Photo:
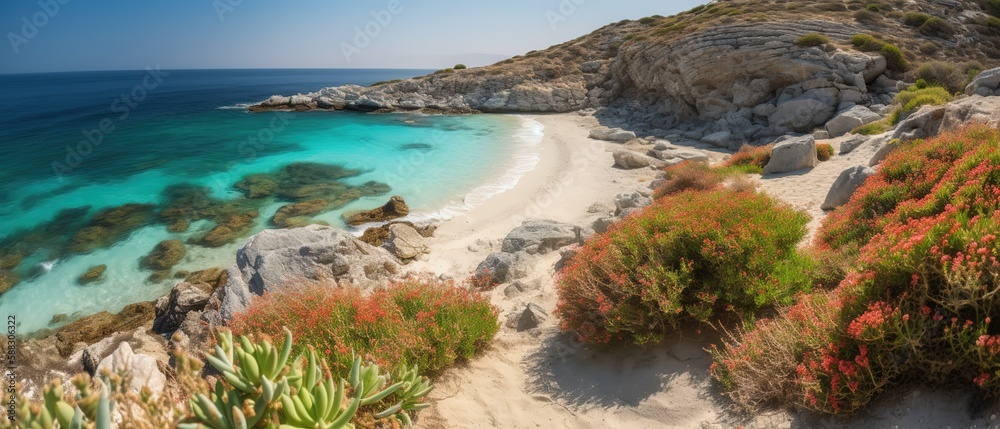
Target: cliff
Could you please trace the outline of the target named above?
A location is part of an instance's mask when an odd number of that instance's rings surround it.
[[[581,38],[485,67],[462,70],[446,69],[427,76],[361,87],[354,85],[326,88],[313,93],[273,97],[249,109],[253,111],[330,109],[372,112],[418,111],[431,113],[518,112],[565,112],[591,108],[603,122],[646,134],[697,139],[719,133],[729,133],[715,143],[734,148],[746,143],[764,143],[789,132],[810,132],[840,113],[859,104],[879,113],[901,86],[897,81],[912,78],[917,64],[931,60],[975,64],[980,71],[1000,60],[1000,24],[973,1],[893,2],[795,2],[775,0],[717,1],[668,18],[658,16],[611,24]],[[901,49],[910,71],[895,58],[887,64],[884,52],[861,52],[849,44],[854,34],[869,34]],[[829,43],[806,47],[798,39],[813,33],[825,36]]]

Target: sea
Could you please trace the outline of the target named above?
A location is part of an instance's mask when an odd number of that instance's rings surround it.
[[[327,86],[374,83],[426,74],[427,70],[348,69],[268,70],[147,70],[0,75],[0,279],[0,315],[16,315],[20,335],[45,332],[82,317],[161,297],[187,272],[233,265],[236,251],[250,235],[265,229],[320,223],[361,232],[344,224],[343,213],[380,206],[392,195],[402,196],[411,208],[410,220],[422,222],[450,219],[513,187],[537,162],[543,126],[528,117],[504,115],[467,115],[373,114],[325,111],[248,113],[247,107],[274,94],[308,93]]]

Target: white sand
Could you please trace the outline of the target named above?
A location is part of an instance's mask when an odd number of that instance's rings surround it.
[[[491,347],[470,362],[448,370],[435,381],[436,388],[428,397],[432,406],[419,414],[418,428],[728,428],[742,426],[747,428],[988,427],[996,423],[995,410],[969,417],[969,391],[935,390],[907,390],[889,395],[856,419],[824,418],[776,410],[750,419],[731,415],[728,404],[707,372],[712,360],[704,350],[712,342],[710,333],[679,333],[653,348],[624,347],[614,352],[599,352],[576,343],[569,335],[559,333],[556,317],[549,317],[538,329],[522,332],[504,326]],[[444,223],[437,231],[430,255],[408,266],[408,270],[458,276],[471,272],[490,252],[498,250],[501,239],[525,217],[547,218],[587,226],[607,213],[587,213],[594,203],[612,211],[614,195],[647,187],[655,172],[647,169],[630,171],[613,170],[610,150],[623,146],[587,139],[587,132],[597,123],[593,118],[567,114],[535,117],[545,126],[540,163],[513,188],[462,216]],[[807,172],[759,178],[763,191],[813,215],[812,232],[825,214],[818,208],[836,177],[847,167],[868,163],[874,149],[862,146],[847,156],[837,156]],[[501,287],[491,293],[492,302],[501,310],[502,322],[532,302],[551,312],[557,299],[552,280],[558,252],[541,257],[529,279],[541,279],[542,289],[507,298]],[[839,140],[833,140],[835,152],[839,152]]]

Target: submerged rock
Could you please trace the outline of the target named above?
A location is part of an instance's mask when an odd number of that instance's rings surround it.
[[[314,215],[324,212],[331,203],[323,199],[315,199],[308,201],[282,206],[271,219],[271,223],[282,228],[301,227],[308,223],[308,218]]]
[[[133,231],[147,224],[153,217],[155,206],[148,204],[141,204],[131,203],[120,206],[108,208],[98,211],[90,220],[86,226],[78,231],[70,241],[68,248],[72,253],[86,253],[97,249],[109,247],[122,239]]]
[[[241,191],[242,191],[245,197],[253,199],[266,197],[274,195],[278,189],[278,183],[272,175],[264,174],[257,174],[247,176],[232,186]]]
[[[101,264],[90,268],[84,273],[77,278],[77,284],[84,285],[100,280],[107,268],[107,265]]]
[[[0,295],[1,295],[13,288],[16,284],[20,282],[20,277],[17,273],[10,271],[0,270]]]
[[[374,209],[355,213],[348,215],[344,215],[349,225],[355,226],[371,222],[382,222],[403,217],[409,214],[409,208],[401,196],[392,196],[385,205]]]
[[[168,271],[182,259],[186,252],[184,244],[179,240],[164,240],[157,244],[152,251],[140,260],[140,266],[146,269],[157,271]]]

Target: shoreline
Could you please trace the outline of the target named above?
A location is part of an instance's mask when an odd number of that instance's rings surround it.
[[[468,211],[441,222],[430,241],[431,253],[405,267],[406,272],[442,274],[458,277],[471,273],[490,251],[498,250],[500,241],[526,218],[541,218],[574,224],[587,229],[596,218],[609,215],[609,211],[613,211],[613,198],[620,193],[630,193],[648,187],[648,182],[656,176],[650,169],[632,170],[614,169],[610,149],[622,145],[589,139],[587,135],[590,129],[599,125],[595,118],[574,113],[555,114],[511,115],[531,118],[544,126],[538,153],[539,160],[535,167],[524,174],[512,188],[494,195]],[[605,206],[606,210],[587,212],[595,204]]]

